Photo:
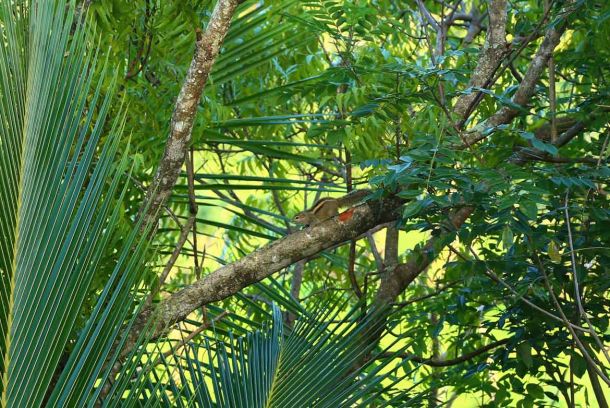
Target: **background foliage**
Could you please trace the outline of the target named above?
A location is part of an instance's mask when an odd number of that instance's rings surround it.
[[[368,360],[353,371],[347,368],[365,356],[348,354],[362,345],[358,330],[373,330],[364,323],[378,292],[380,277],[393,261],[381,231],[292,266],[234,296],[195,311],[163,338],[139,349],[110,393],[117,405],[125,388],[141,398],[136,404],[241,406],[260,387],[270,393],[257,403],[286,406],[302,397],[304,383],[326,396],[337,382],[343,384],[346,396],[316,400],[319,406],[358,404],[376,406],[603,406],[603,393],[608,399],[607,356],[610,271],[607,145],[610,6],[604,1],[582,0],[574,2],[517,0],[507,3],[507,53],[490,86],[472,88],[468,82],[479,61],[489,24],[489,1],[246,1],[239,7],[202,97],[193,132],[192,154],[194,193],[190,194],[186,166],[146,253],[147,268],[130,263],[128,289],[133,300],[113,313],[107,303],[113,290],[125,296],[117,284],[127,251],[137,245],[137,215],[163,150],[172,111],[193,53],[196,29],[206,26],[213,6],[212,1],[92,0],[89,6],[87,31],[82,44],[99,53],[100,64],[83,64],[81,72],[91,72],[97,95],[114,95],[112,105],[87,104],[93,120],[80,126],[92,129],[90,148],[98,167],[115,158],[101,201],[91,213],[105,214],[113,208],[102,246],[71,327],[58,351],[73,356],[84,343],[98,309],[106,307],[120,323],[130,320],[147,297],[147,284],[162,272],[195,203],[197,208],[195,226],[165,282],[153,283],[153,303],[298,228],[289,219],[322,196],[340,196],[353,189],[372,188],[374,198],[394,194],[404,199],[396,263],[431,255],[436,260],[392,302],[386,329],[378,342],[367,343]],[[548,29],[568,25],[553,55],[554,68],[544,70],[526,107],[511,101]],[[484,129],[482,142],[464,147],[467,132],[504,107],[519,110],[510,123]],[[462,95],[479,93],[481,97],[461,129],[453,105]],[[232,381],[241,376],[257,381],[255,362],[266,361],[275,376],[249,388]],[[451,224],[452,211],[469,206],[475,211],[460,229]],[[553,127],[559,136],[579,122],[584,125],[566,145],[554,144]],[[71,358],[61,380],[77,388],[77,357]],[[565,321],[588,329],[579,333],[582,348],[576,345]],[[427,14],[437,22],[448,22],[446,36],[441,40]],[[301,377],[290,369],[308,362],[312,375]],[[440,243],[421,253],[429,237],[440,237]],[[79,364],[95,366],[96,358],[89,354]],[[8,133],[0,133],[0,147],[6,150]],[[318,384],[329,366],[335,375]],[[12,2],[3,1],[3,23]],[[328,333],[329,346],[314,336]],[[106,347],[121,337],[117,328]],[[551,69],[556,96],[551,96]],[[304,357],[309,346],[318,352]],[[44,176],[26,172],[34,180]],[[100,384],[88,386],[93,394]]]

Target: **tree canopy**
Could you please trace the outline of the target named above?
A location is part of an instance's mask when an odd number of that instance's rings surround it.
[[[374,0],[370,1],[208,0],[0,0],[0,360],[2,400],[5,406],[198,406],[202,407],[469,406],[607,406],[610,395],[610,297],[610,217],[608,149],[610,3],[597,0]],[[329,202],[347,205],[336,215],[305,226],[294,222],[293,216]],[[356,201],[346,199],[353,190],[364,190]]]

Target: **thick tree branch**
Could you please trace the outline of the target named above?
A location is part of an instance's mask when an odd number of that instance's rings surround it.
[[[392,304],[396,299],[417,276],[430,265],[440,250],[439,245],[443,242],[444,234],[438,236],[434,236],[428,240],[422,248],[413,252],[406,262],[398,265],[393,270],[389,270],[386,274],[382,276],[380,285],[375,302],[378,307],[382,307]],[[451,216],[451,220],[452,229],[459,229],[470,216],[474,210],[474,207],[467,206],[458,210]]]
[[[304,270],[306,263],[303,259],[295,264],[292,277],[290,293],[293,298],[298,303],[300,299],[300,292],[302,284]],[[286,325],[292,328],[297,318],[295,314],[287,310],[284,321],[285,321]]]
[[[391,307],[397,298],[434,260],[443,247],[445,240],[445,232],[430,238],[423,247],[412,252],[406,262],[395,266],[388,265],[382,274],[380,285],[373,306],[376,321],[375,325],[376,329],[363,334],[359,340],[363,346],[379,342],[385,329],[385,323],[391,311]],[[450,217],[451,230],[456,230],[460,228],[474,211],[474,207],[467,206],[456,210]],[[364,364],[368,357],[364,355],[361,360],[355,363],[355,367]]]
[[[567,26],[566,21],[562,22],[552,26],[548,29],[541,44],[533,58],[512,100],[513,104],[525,107],[535,91],[535,86],[541,75],[546,67],[547,63]],[[498,111],[493,115],[473,128],[466,137],[466,147],[486,138],[491,133],[487,130],[510,122],[519,114],[520,110],[513,107],[505,106]]]
[[[398,219],[400,215],[399,211],[402,201],[395,198],[387,198],[382,200],[372,201],[349,210],[327,221],[294,233],[261,248],[237,261],[224,266],[200,280],[165,299],[156,306],[146,309],[140,316],[130,336],[130,341],[134,341],[150,319],[155,319],[155,338],[174,323],[182,320],[190,313],[201,306],[224,299],[290,265],[314,255],[337,244],[356,238],[381,224]]]
[[[137,217],[142,220],[141,226],[141,232],[145,231],[148,226],[156,223],[159,216],[159,209],[164,207],[171,193],[180,173],[190,146],[194,120],[202,93],[221,46],[230,26],[231,20],[240,0],[218,0],[215,6],[205,31],[201,33],[198,29],[195,53],[180,92],[177,98],[170,125],[170,131],[163,155],[152,183],[149,187],[144,201]],[[110,380],[103,387],[100,397],[103,399],[109,391],[114,377],[121,367],[121,360],[131,352],[139,334],[147,324],[141,320],[145,315],[141,313],[138,317],[138,321],[143,323],[136,331],[132,329],[120,355],[109,376]],[[162,276],[161,280],[166,276],[189,233],[190,226],[184,228],[181,234],[180,243]],[[195,216],[191,214],[192,223],[196,223]]]
[[[470,80],[468,84],[469,88],[490,86],[489,82],[501,64],[508,50],[508,45],[506,41],[507,0],[493,0],[489,6],[489,19],[490,21],[485,42],[477,65],[473,72]],[[477,94],[474,92],[461,96],[456,103],[453,110],[458,116],[462,120],[466,119]]]
[[[202,93],[225,36],[228,31],[232,18],[239,1],[235,0],[218,0],[204,33],[198,32],[195,53],[180,92],[177,99],[171,121],[169,134],[164,153],[152,183],[148,190],[146,199],[140,211],[140,216],[144,218],[143,227],[157,221],[158,210],[168,199],[181,171],[191,139],[194,120]]]
[[[537,160],[554,162],[548,153],[532,147],[518,149],[509,159],[510,162],[520,165],[524,164],[529,161],[533,161]],[[560,147],[566,144],[585,129],[586,127],[584,122],[578,121],[568,128],[562,133],[558,137],[553,144],[557,147]],[[542,128],[535,132],[536,137],[545,141],[550,141],[551,137],[551,126],[544,125]],[[565,162],[558,158],[555,162]],[[555,129],[557,130],[559,124],[555,124]],[[567,119],[565,123],[568,123]]]
[[[607,115],[607,111],[603,109],[591,113],[587,117],[580,120],[570,117],[560,117],[555,119],[554,128],[558,135],[553,142],[553,124],[549,123],[542,126],[534,131],[535,138],[552,144],[558,148],[565,146],[573,139],[584,131],[598,118],[603,115]],[[590,163],[594,163],[601,159],[601,157],[597,159],[590,157],[570,158],[554,157],[548,153],[532,147],[519,148],[508,160],[513,163],[521,165],[529,161],[543,161],[561,163],[576,163],[581,162]]]

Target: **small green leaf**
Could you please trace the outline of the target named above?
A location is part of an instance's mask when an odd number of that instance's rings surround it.
[[[526,408],[533,408],[534,406],[534,400],[531,396],[527,395],[521,402],[523,407]]]
[[[570,360],[570,367],[572,371],[578,378],[582,378],[586,371],[586,363],[585,359],[581,356],[577,354],[573,354]]]
[[[410,202],[405,208],[402,214],[403,218],[410,218],[418,214],[425,208],[430,204],[431,200],[426,199],[424,200],[415,200]]]
[[[512,231],[509,226],[507,226],[503,229],[502,238],[502,244],[504,249],[507,250],[511,247],[514,241],[514,235]]]
[[[519,133],[524,139],[529,140],[533,140],[536,138],[534,133],[525,131],[521,131],[523,132],[519,132]]]
[[[529,384],[525,387],[529,395],[537,399],[540,398],[544,398],[544,391],[542,387],[540,385],[536,384]]]
[[[552,155],[556,155],[558,152],[558,148],[553,145],[545,143],[540,140],[536,138],[535,138],[533,139],[532,140],[532,145],[537,149],[548,153]]]
[[[527,368],[531,368],[533,366],[533,362],[530,343],[525,342],[520,344],[519,344],[516,349],[517,353],[518,356]]]
[[[535,202],[529,201],[523,201],[519,203],[519,208],[521,211],[528,219],[533,220],[537,219],[537,206]]]
[[[551,392],[547,391],[544,393],[546,397],[556,402],[560,401],[559,400],[558,396]]]
[[[549,257],[553,262],[557,263],[561,262],[562,256],[559,250],[559,246],[555,241],[551,241],[548,246],[547,252]]]

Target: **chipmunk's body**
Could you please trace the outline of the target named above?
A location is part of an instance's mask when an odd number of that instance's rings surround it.
[[[313,206],[308,210],[299,213],[293,218],[296,223],[307,225],[313,225],[326,220],[334,216],[338,215],[340,208],[350,207],[360,202],[365,197],[372,192],[369,190],[355,190],[342,197],[336,198],[323,198],[315,202]]]

